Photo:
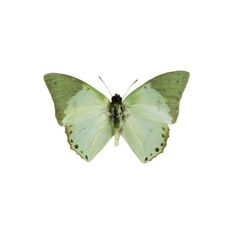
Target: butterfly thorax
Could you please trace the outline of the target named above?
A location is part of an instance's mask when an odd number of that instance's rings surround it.
[[[122,99],[119,94],[115,94],[112,98],[111,100],[112,100],[110,104],[110,116],[112,125],[113,125],[115,137],[116,135],[118,140],[118,138],[123,124],[124,116],[124,107],[122,103]]]
[[[121,125],[122,121],[123,117],[124,118],[123,114],[124,108],[122,104],[122,99],[119,94],[115,94],[112,98],[112,100],[110,104],[110,107],[111,121],[114,126],[114,127],[119,129]]]

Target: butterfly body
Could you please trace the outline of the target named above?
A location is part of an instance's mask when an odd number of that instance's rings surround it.
[[[115,94],[112,98],[112,100],[110,104],[111,121],[114,127],[115,128],[120,129],[122,121],[122,120],[124,117],[124,108],[122,103],[122,99],[119,94]]]
[[[119,138],[121,133],[122,128],[125,117],[124,110],[124,106],[122,102],[122,98],[117,94],[115,94],[111,99],[110,107],[109,112],[110,110],[110,121],[112,125],[115,138],[115,146],[117,146],[119,142]]]
[[[59,124],[65,127],[66,132],[71,149],[81,156],[84,160],[91,161],[96,155],[114,135],[115,141],[115,145],[118,145],[120,136],[124,138],[130,147],[140,160],[145,163],[151,160],[159,154],[163,152],[169,135],[169,129],[168,124],[172,124],[176,122],[179,110],[179,102],[188,80],[189,73],[185,71],[175,71],[160,75],[148,81],[136,89],[123,100],[120,95],[116,94],[110,100],[94,88],[85,82],[65,74],[52,73],[45,75],[45,81],[54,102],[56,115]]]

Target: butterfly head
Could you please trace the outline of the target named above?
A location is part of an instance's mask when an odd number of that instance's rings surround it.
[[[121,103],[122,101],[122,99],[120,95],[116,94],[113,96],[112,95],[111,101],[112,99],[112,103]]]

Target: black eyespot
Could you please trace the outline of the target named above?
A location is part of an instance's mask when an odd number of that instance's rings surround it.
[[[71,130],[70,133],[71,134],[74,132]]]
[[[161,143],[161,146],[165,145],[163,144],[165,143]]]
[[[74,145],[74,148],[77,149],[78,149],[78,145]]]
[[[145,159],[145,163],[148,159],[148,158],[147,156]]]
[[[159,152],[159,148],[155,148],[155,151],[158,152]]]
[[[165,136],[163,133],[162,135],[163,139]]]
[[[154,154],[150,153],[150,157],[151,156]]]
[[[71,138],[70,142],[73,143],[73,140]]]
[[[162,127],[162,130],[165,131],[165,129],[166,128]]]
[[[88,161],[88,156],[86,155],[85,156],[85,157]]]

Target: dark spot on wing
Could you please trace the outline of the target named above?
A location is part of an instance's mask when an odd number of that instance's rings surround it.
[[[150,157],[151,156],[154,154],[150,153]]]
[[[78,149],[78,145],[77,144],[73,146],[75,147],[73,148]]]
[[[88,156],[86,155],[85,156],[85,157],[88,161]]]
[[[159,152],[159,148],[155,148],[155,151],[158,152]]]
[[[82,155],[83,153],[83,151],[81,150]]]
[[[164,143],[161,143],[161,146],[164,146]]]
[[[71,138],[70,142],[73,143],[73,140]]]
[[[165,129],[166,128],[162,127],[162,130],[165,131]]]
[[[163,133],[162,135],[163,139],[165,136]]]
[[[148,159],[148,158],[147,156],[145,159],[145,163]]]
[[[71,134],[74,132],[71,130],[70,133]]]
[[[57,82],[54,82],[54,85],[57,85]]]

